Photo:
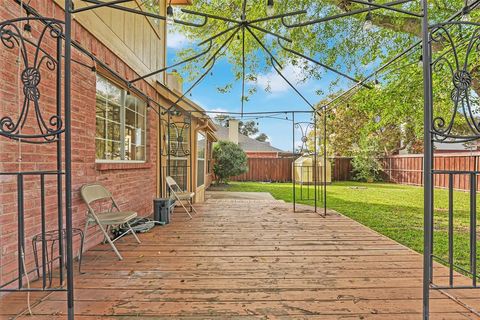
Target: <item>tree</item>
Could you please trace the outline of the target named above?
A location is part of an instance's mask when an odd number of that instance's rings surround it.
[[[213,155],[214,163],[213,170],[218,184],[224,183],[228,183],[230,177],[239,175],[247,172],[248,170],[246,153],[236,144],[228,141],[219,141],[214,147],[213,151]]]
[[[252,120],[248,121],[245,122],[241,121],[240,120],[239,127],[239,132],[244,135],[248,136],[252,136],[258,133],[259,131],[259,129],[256,122]]]
[[[422,114],[422,88],[412,88],[400,83],[396,86],[377,88],[370,90],[362,90],[346,101],[335,106],[327,114],[327,134],[329,154],[337,156],[353,156],[357,147],[361,144],[361,140],[375,139],[378,143],[374,146],[378,147],[377,153],[386,156],[393,155],[404,149],[411,151],[419,151],[414,148],[422,137],[423,127],[422,117],[417,116]],[[400,90],[409,90],[417,92],[416,100],[404,100]],[[323,117],[318,117],[318,127],[323,128]]]
[[[378,79],[371,79],[371,87],[377,83],[379,87],[372,90],[362,89],[349,101],[337,106],[338,112],[328,115],[344,129],[329,134],[329,139],[337,142],[335,153],[352,153],[353,147],[358,144],[359,139],[370,136],[383,137],[379,144],[383,154],[395,153],[402,148],[414,149],[423,138],[423,85],[422,68],[417,65],[423,52],[418,47],[378,74]],[[419,40],[421,35],[421,19],[396,12],[385,10],[374,10],[370,12],[374,28],[369,30],[364,28],[367,13],[298,28],[286,29],[278,19],[259,24],[263,28],[294,40],[293,44],[283,44],[305,55],[315,58],[325,64],[361,79],[377,67],[382,65]],[[366,6],[347,0],[301,0],[297,1],[275,1],[275,10],[279,13],[306,10],[307,14],[285,18],[288,23],[302,22],[353,11]],[[321,79],[332,73],[281,49],[276,41],[264,33],[254,30],[252,31],[277,58],[283,66],[293,66],[298,74],[294,82],[300,83],[308,79]],[[245,37],[245,46],[247,89],[254,87],[259,75],[272,71],[267,55],[248,30]],[[434,83],[435,117],[442,116],[448,121],[455,110],[452,101],[453,83],[448,68],[437,68]],[[227,6],[223,0],[196,0],[192,9],[237,19],[242,11],[242,0],[229,1]],[[465,0],[438,1],[429,0],[429,16],[431,25],[445,21],[453,14],[462,9],[465,4]],[[242,79],[242,38],[233,37],[225,53],[236,79]],[[207,38],[227,28],[227,23],[214,19],[209,19],[209,29],[180,26],[180,31],[193,40]],[[480,66],[479,51],[473,50],[466,70],[472,75],[471,87],[477,100],[480,95]],[[265,1],[247,1],[247,17],[249,21],[265,16]],[[336,96],[339,92],[338,85],[346,82],[339,77],[321,90],[315,90],[325,98]],[[439,57],[450,49],[447,37],[438,37],[433,44],[434,54]],[[454,28],[453,39],[462,42],[473,34],[472,28]],[[421,13],[420,0],[395,7]],[[194,78],[201,74],[201,62],[184,66]],[[469,124],[459,116],[453,119],[459,125],[458,134],[468,130]],[[228,33],[214,39],[213,44],[217,49],[232,34]],[[186,57],[203,48],[181,50],[180,57]],[[479,10],[473,10],[470,14],[473,23],[479,21]],[[186,14],[181,18],[192,19],[191,15]],[[241,29],[237,35],[243,35]]]
[[[257,124],[254,120],[251,120],[247,121],[239,121],[239,133],[251,137],[259,133],[259,129]],[[227,115],[218,115],[214,117],[214,121],[219,125],[227,128],[230,120],[235,120],[235,118]]]
[[[258,135],[255,139],[258,141],[263,142],[267,142],[269,139],[269,137],[264,133],[262,133]]]
[[[278,19],[256,25],[295,40],[289,45],[292,49],[317,58],[326,64],[357,75],[363,74],[366,66],[373,62],[380,64],[418,40],[421,34],[421,19],[386,10],[376,10],[371,12],[374,29],[370,31],[362,30],[366,17],[365,13],[323,23],[315,24],[300,28],[286,29]],[[347,0],[302,0],[298,1],[275,1],[275,10],[279,13],[307,10],[306,14],[285,19],[290,23],[307,21],[352,11],[366,6]],[[264,42],[270,51],[275,53],[281,63],[285,65],[296,65],[305,79],[311,77],[320,78],[325,75],[326,70],[311,64],[303,63],[302,59],[280,49],[277,43],[264,33],[256,30],[251,30],[259,39]],[[222,0],[195,0],[190,9],[234,19],[240,19],[243,0],[233,0],[226,3]],[[265,61],[259,45],[251,34],[246,29],[245,45],[247,76],[249,80],[254,82],[259,74],[272,68]],[[232,24],[221,20],[209,19],[207,28],[193,28],[176,24],[179,31],[192,41],[209,38],[228,28]],[[463,7],[465,0],[436,1],[430,0],[430,13],[432,23],[443,21]],[[239,30],[229,45],[225,55],[230,62],[237,79],[242,78],[242,38],[243,30]],[[246,14],[249,21],[266,16],[266,1],[248,1]],[[395,7],[421,13],[420,2],[416,1]],[[236,31],[234,30],[212,40],[217,49]],[[197,67],[205,63],[201,61],[196,64],[185,66],[193,72],[193,77],[201,73]],[[204,48],[191,48],[178,52],[184,57],[191,55],[194,50],[200,51]],[[189,14],[181,14],[180,18],[191,21],[196,18]],[[413,59],[418,59],[419,54]]]
[[[352,159],[353,173],[355,174],[354,179],[360,181],[372,182],[381,180],[380,175],[382,168],[381,164],[379,160],[379,155],[378,151],[379,147],[378,142],[375,138],[367,138],[361,140],[359,145],[355,147],[353,161]]]

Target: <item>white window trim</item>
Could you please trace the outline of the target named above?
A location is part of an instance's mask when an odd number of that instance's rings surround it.
[[[144,124],[145,135],[145,139],[144,152],[145,160],[123,160],[95,159],[95,163],[120,164],[144,164],[148,163],[148,154],[147,150],[148,144],[148,136],[147,132],[148,128],[147,129],[148,123],[148,114],[147,109],[145,109]],[[121,107],[121,115],[120,120],[121,132],[125,132],[125,125],[126,127],[125,119],[126,107],[125,105],[127,90],[111,81],[108,77],[98,74],[99,77],[101,77],[115,86],[122,90],[122,95],[121,99],[123,103]],[[125,147],[124,142],[121,146],[122,153],[126,154],[124,150]],[[138,99],[142,101],[139,97],[135,96]],[[121,133],[121,139],[123,134]],[[108,119],[101,117],[102,118],[108,120]],[[98,117],[96,115],[95,119]],[[97,140],[97,138],[94,139]]]
[[[206,171],[207,163],[206,158],[207,146],[207,142],[208,142],[206,133],[202,131],[197,131],[197,138],[196,136],[197,143],[196,166],[197,172],[199,169],[198,163],[200,159],[203,159],[203,184],[201,185],[197,185],[196,188],[204,188],[206,184],[206,178],[207,174]],[[198,157],[198,135],[204,136],[203,137],[205,141],[204,150],[204,157],[202,158]],[[197,181],[198,179],[198,171],[197,173]],[[195,184],[198,184],[198,180],[197,183]]]

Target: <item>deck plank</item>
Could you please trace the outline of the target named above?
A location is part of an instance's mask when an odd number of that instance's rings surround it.
[[[293,213],[289,205],[279,201],[229,200],[212,200],[197,206],[199,213],[192,221],[178,211],[172,224],[141,235],[142,245],[136,245],[130,236],[118,242],[118,247],[125,259],[118,262],[108,245],[99,245],[84,254],[83,274],[75,274],[75,308],[78,320],[95,319],[158,319],[309,319],[372,319],[420,319],[422,309],[422,256],[409,249],[333,211],[325,220],[312,212]],[[432,319],[479,319],[469,309],[437,291],[432,291]],[[36,301],[41,295],[32,295],[34,319],[65,319],[65,293],[56,292],[42,297],[42,301]],[[0,319],[9,319],[26,308],[25,296],[17,294],[1,298]],[[480,306],[477,290],[459,290],[453,292],[461,301],[478,310]],[[438,283],[447,282],[448,269],[435,263],[435,273]],[[468,279],[456,273],[456,283],[470,283]],[[28,315],[18,319],[32,319]]]

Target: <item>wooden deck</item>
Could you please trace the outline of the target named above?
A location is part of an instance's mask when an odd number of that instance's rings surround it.
[[[120,263],[107,245],[100,245],[84,254],[84,275],[76,275],[75,301],[76,319],[356,319],[421,319],[422,256],[349,219],[332,212],[326,220],[312,213],[291,213],[291,206],[278,201],[226,200],[210,200],[205,204],[197,206],[199,214],[189,221],[178,209],[174,222],[170,226],[156,228],[149,233],[141,235],[142,244],[137,246],[131,237],[121,241],[118,247],[126,259]],[[19,319],[65,319],[65,293],[54,293],[47,296],[32,295],[34,317],[20,315]],[[479,319],[470,310],[439,292],[432,292],[432,319]],[[0,310],[1,319],[8,319],[26,309],[26,296],[16,294],[3,298]],[[479,308],[478,290],[465,290],[457,293],[463,303]],[[438,274],[447,275],[447,268],[436,266]]]

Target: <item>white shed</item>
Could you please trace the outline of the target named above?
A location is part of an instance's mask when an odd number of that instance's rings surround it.
[[[294,161],[293,166],[293,176],[296,182],[300,184],[313,184],[316,177],[317,183],[324,183],[323,157],[317,157],[316,176],[315,175],[314,160],[314,156],[302,156]],[[326,182],[331,184],[331,164],[328,160],[326,163]]]

